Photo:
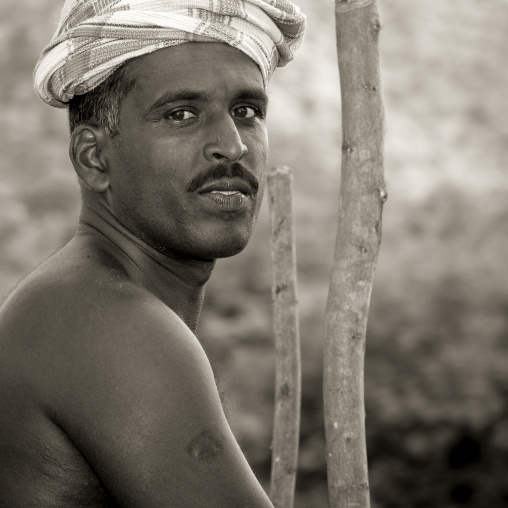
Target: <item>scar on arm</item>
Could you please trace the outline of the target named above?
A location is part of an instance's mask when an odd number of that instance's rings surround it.
[[[200,463],[210,464],[217,459],[222,449],[222,445],[208,430],[204,430],[189,442],[187,453],[196,461]]]

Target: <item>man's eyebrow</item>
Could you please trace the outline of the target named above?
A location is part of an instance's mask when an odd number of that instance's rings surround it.
[[[247,89],[243,89],[238,92],[235,96],[235,100],[257,100],[262,102],[268,106],[269,98],[266,92],[261,88],[249,88]]]
[[[210,101],[210,95],[200,91],[186,90],[177,90],[165,93],[150,106],[149,110],[151,111],[167,104],[170,104],[179,101]],[[246,88],[237,91],[233,96],[235,101],[250,100],[256,100],[261,102],[266,106],[268,105],[269,99],[263,88]]]
[[[174,91],[168,92],[162,95],[149,109],[152,110],[164,105],[183,100],[192,101],[200,100],[201,101],[206,101],[209,99],[208,95],[202,92],[187,90],[182,90],[178,91]]]

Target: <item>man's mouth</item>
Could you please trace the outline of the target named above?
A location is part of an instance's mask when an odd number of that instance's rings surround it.
[[[230,196],[238,194],[240,194],[245,195],[239,191],[214,191],[216,190],[209,192],[212,194],[218,194],[226,196]]]
[[[213,194],[227,196],[241,195],[248,196],[255,194],[255,191],[250,183],[240,178],[234,177],[236,178],[222,178],[218,180],[212,181],[205,184],[196,191],[200,194],[204,194],[208,193]]]
[[[250,184],[250,183],[240,178],[222,178],[218,180],[208,182],[198,189],[197,193],[205,198],[209,199],[213,205],[223,212],[237,212],[244,209],[251,201],[249,198],[253,196],[256,192]]]

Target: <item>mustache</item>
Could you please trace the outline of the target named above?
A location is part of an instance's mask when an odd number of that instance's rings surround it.
[[[220,161],[219,163],[203,171],[194,177],[187,186],[187,192],[193,192],[201,187],[210,181],[214,181],[223,178],[234,178],[234,177],[242,179],[248,183],[256,194],[259,187],[259,182],[257,178],[239,162],[230,163],[225,161]]]

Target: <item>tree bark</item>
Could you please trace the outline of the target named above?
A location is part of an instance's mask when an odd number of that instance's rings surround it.
[[[293,508],[299,441],[301,385],[301,372],[298,315],[296,289],[296,257],[292,194],[292,173],[289,168],[279,167],[268,175],[268,185],[270,208],[270,222],[271,226],[270,245],[272,268],[272,286],[273,324],[276,351],[275,408],[272,450],[271,490],[271,500],[276,508]]]
[[[384,115],[380,79],[378,49],[378,35],[381,27],[375,0],[336,0],[335,9],[337,45],[342,104],[342,166],[337,235],[325,323],[324,370],[324,399],[328,478],[330,508],[366,508],[370,506],[370,499],[365,431],[364,386],[364,367],[367,321],[374,276],[381,241],[383,205],[387,198],[383,173]]]

